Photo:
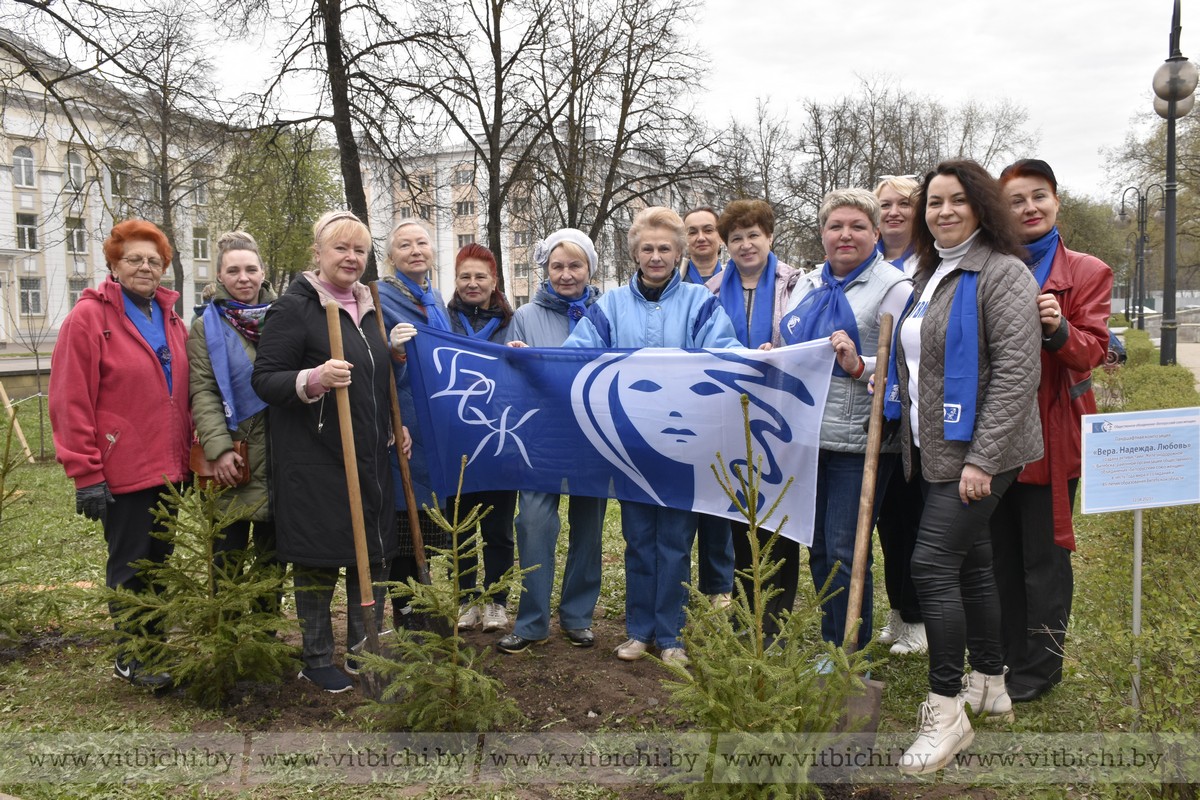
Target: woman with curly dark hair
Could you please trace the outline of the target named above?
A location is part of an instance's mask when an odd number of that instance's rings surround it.
[[[1011,703],[1004,688],[999,602],[993,574],[989,518],[1022,467],[1043,454],[1036,401],[1041,331],[1036,305],[1037,285],[1020,257],[1024,251],[998,183],[978,164],[967,159],[944,162],[927,175],[915,208],[925,223],[913,231],[918,262],[911,302],[900,317],[889,372],[887,414],[901,423],[903,464],[907,475],[920,478],[926,500],[912,560],[912,574],[924,616],[929,646],[929,694],[920,707],[918,737],[901,760],[901,771],[912,774],[938,771],[974,739],[965,704],[976,712],[1011,716]],[[972,671],[964,678],[964,651],[968,651]]]

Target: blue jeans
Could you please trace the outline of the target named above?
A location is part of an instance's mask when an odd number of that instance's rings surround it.
[[[551,596],[556,569],[556,548],[561,526],[559,512],[560,495],[524,490],[520,492],[519,513],[516,518],[516,535],[519,560],[521,568],[538,567],[524,575],[516,622],[513,631],[517,635],[530,640],[544,640],[549,634]],[[561,629],[590,628],[601,585],[601,539],[607,499],[579,496],[568,497],[568,551],[560,595],[559,616]]]
[[[681,647],[679,637],[685,618],[684,610],[688,600],[688,584],[690,580],[690,553],[697,526],[697,513],[630,501],[621,501],[622,528],[626,542],[625,557],[626,579],[626,627],[629,638],[648,643],[655,642],[660,650]]]
[[[865,455],[820,449],[818,462],[814,532],[809,561],[814,587],[819,591],[833,572],[830,591],[837,593],[826,603],[821,627],[823,641],[839,644],[844,641],[849,593]],[[872,549],[868,546],[862,605],[862,622],[858,635],[858,649],[864,648],[871,640],[873,604]],[[895,459],[893,455],[882,455],[879,460],[872,523],[880,505]]]
[[[725,518],[701,513],[698,517],[697,535],[698,565],[698,588],[701,593],[707,595],[730,593],[733,587],[734,567],[734,552],[730,521]]]

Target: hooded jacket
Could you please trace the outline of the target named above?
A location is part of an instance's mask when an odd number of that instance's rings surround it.
[[[537,289],[532,302],[526,304],[516,310],[510,326],[512,330],[511,340],[522,341],[532,347],[557,347],[562,345],[570,334],[570,324],[568,316],[569,303],[560,297],[552,294],[547,289],[549,282],[545,280]],[[587,285],[583,296],[588,307],[595,303],[601,293],[593,286]]]
[[[49,411],[57,458],[78,489],[106,481],[112,494],[127,494],[171,482],[180,482],[188,478],[192,420],[188,405],[189,375],[186,328],[172,307],[180,294],[159,286],[153,300],[164,313],[166,340],[172,356],[172,385],[170,390],[157,355],[127,316],[121,284],[110,278],[94,289],[86,289],[62,323],[52,356],[49,389]]]
[[[341,567],[355,564],[353,534],[335,391],[326,392],[313,402],[304,402],[297,393],[298,372],[319,366],[332,357],[324,305],[331,300],[316,283],[314,273],[302,273],[267,313],[251,380],[254,390],[268,405],[268,458],[272,484],[272,512],[276,521],[278,558],[311,567]],[[356,283],[353,288],[361,314],[358,325],[345,310],[339,311],[345,359],[353,365],[349,396],[367,546],[372,563],[381,563],[397,551],[392,475],[388,465],[390,432],[388,346],[380,337],[371,295],[365,286]]]

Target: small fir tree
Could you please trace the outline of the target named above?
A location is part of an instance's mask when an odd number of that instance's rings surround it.
[[[462,479],[468,459],[463,458],[452,519],[447,519],[438,508],[424,508],[438,526],[450,535],[450,548],[432,548],[431,574],[448,576],[425,585],[412,578],[403,584],[392,584],[393,597],[408,599],[414,616],[428,616],[445,623],[428,630],[397,630],[388,658],[363,653],[364,666],[377,672],[386,684],[381,701],[373,709],[388,730],[459,732],[503,729],[524,719],[512,698],[505,696],[503,683],[482,673],[482,666],[492,654],[469,646],[459,634],[457,621],[461,604],[494,602],[496,594],[506,589],[512,598],[519,593],[521,576],[530,570],[512,567],[490,587],[478,587],[479,597],[461,587],[461,578],[482,564],[482,535],[478,523],[490,510],[477,505],[461,514]],[[463,570],[462,560],[474,553],[476,566]]]
[[[782,565],[770,553],[787,520],[786,516],[761,548],[757,530],[776,512],[779,500],[762,514],[758,509],[762,458],[754,455],[749,423],[748,398],[742,397],[746,436],[746,470],[735,464],[732,479],[721,454],[712,468],[728,496],[749,522],[750,567],[735,574],[740,590],[729,610],[715,608],[693,586],[683,638],[690,660],[689,668],[669,664],[675,679],[668,684],[674,700],[701,730],[715,734],[733,734],[752,739],[754,749],[766,752],[795,752],[803,733],[828,733],[844,727],[848,699],[862,690],[861,678],[869,664],[862,653],[848,654],[842,649],[811,636],[821,617],[820,605],[830,598],[828,583],[818,594],[817,606],[782,613],[779,633],[773,640],[764,635],[764,607],[779,589],[763,587]],[[679,788],[686,796],[731,798],[802,797],[820,794],[809,781],[807,768],[800,765],[737,775],[736,767],[704,775],[704,781]],[[714,757],[721,736],[713,736]],[[710,764],[725,763],[710,757]],[[780,498],[790,487],[791,477]],[[822,747],[830,743],[824,736]]]
[[[154,514],[167,530],[160,537],[174,543],[174,553],[162,564],[147,561],[135,562],[151,589],[138,594],[122,589],[106,591],[107,599],[117,610],[114,621],[121,635],[119,646],[123,655],[138,659],[147,672],[170,672],[175,684],[186,686],[188,696],[205,706],[221,706],[238,680],[278,684],[282,674],[299,668],[293,648],[276,635],[296,623],[282,617],[277,606],[285,571],[282,565],[263,566],[255,562],[253,551],[234,549],[218,553],[217,545],[229,525],[252,514],[255,510],[239,503],[223,504],[224,487],[191,485],[182,493],[169,483]],[[164,637],[151,634],[148,629],[168,632]]]

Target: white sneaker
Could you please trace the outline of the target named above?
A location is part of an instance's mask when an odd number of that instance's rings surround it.
[[[879,631],[877,638],[879,642],[885,645],[891,645],[897,641],[902,635],[908,625],[903,620],[898,610],[892,609],[889,614],[888,620],[884,627]]]
[[[485,632],[493,632],[507,629],[509,625],[509,619],[507,615],[505,606],[495,603],[490,603],[485,605],[482,616],[482,630]]]
[[[661,656],[661,660],[667,664],[675,664],[686,667],[690,661],[684,648],[678,647],[673,648],[668,648],[662,651]]]
[[[919,709],[918,732],[916,740],[900,758],[899,768],[902,773],[911,775],[933,773],[945,767],[952,761],[955,754],[968,747],[973,741],[974,733],[965,710],[962,696],[950,697],[930,693]]]
[[[1012,723],[1015,719],[1012,701],[1006,690],[1004,674],[989,675],[973,671],[964,675],[963,690],[959,696],[969,708],[971,714],[977,716],[995,716]]]
[[[481,613],[479,607],[473,604],[462,604],[459,609],[458,628],[466,630],[473,629],[479,625],[481,618]]]
[[[928,649],[928,642],[924,622],[920,623],[907,624],[901,637],[890,647],[890,653],[894,655],[901,655],[925,653]]]
[[[648,647],[647,643],[636,640],[631,638],[616,648],[616,654],[618,659],[626,661],[634,661],[643,657],[647,651]]]
[[[728,609],[732,603],[731,593],[716,593],[708,596],[709,601],[713,609],[722,610]]]

